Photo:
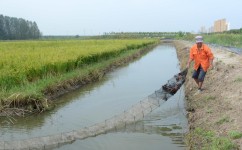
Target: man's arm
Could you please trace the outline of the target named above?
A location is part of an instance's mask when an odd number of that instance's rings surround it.
[[[208,52],[209,62],[209,66],[212,70],[213,66],[213,62],[214,56],[210,48],[208,48]]]
[[[212,70],[213,68],[213,58],[211,59],[209,59],[209,66]]]
[[[190,66],[190,64],[194,59],[192,51],[193,51],[193,47],[190,49],[188,62],[186,68],[189,68]]]
[[[190,67],[190,63],[194,60],[190,58],[189,58],[186,68],[189,68]]]

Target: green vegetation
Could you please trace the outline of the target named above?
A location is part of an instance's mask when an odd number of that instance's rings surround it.
[[[242,82],[242,77],[238,77],[233,81],[236,82]]]
[[[213,131],[209,131],[201,128],[197,128],[195,129],[186,136],[188,136],[189,142],[191,149],[195,149],[212,150],[226,150],[237,149],[236,143],[235,145],[232,141],[232,140],[226,137],[217,136]],[[199,141],[201,142],[198,142]]]
[[[213,112],[212,109],[208,108],[206,111],[206,113],[212,113]]]
[[[234,34],[222,33],[220,34],[215,34],[203,35],[204,37],[205,42],[210,43],[216,44],[224,46],[230,46],[235,47],[242,48],[242,34]]]
[[[91,40],[87,41],[70,40],[68,41],[44,41],[10,42],[4,42],[0,43],[0,53],[1,51],[0,60],[0,82],[1,88],[7,90],[12,88],[12,87],[25,84],[27,82],[33,82],[37,80],[41,79],[47,76],[55,75],[63,73],[68,72],[77,68],[81,68],[83,65],[87,65],[92,63],[96,63],[103,59],[108,59],[117,56],[124,51],[140,48],[154,41],[144,40],[124,40],[100,41],[102,40],[94,41]]]
[[[35,109],[43,109],[37,107],[48,107],[45,97],[46,95],[50,96],[60,90],[57,88],[68,89],[68,87],[80,84],[85,84],[97,80],[102,77],[108,67],[118,61],[122,61],[121,58],[123,59],[133,55],[143,49],[158,42],[157,40],[151,39],[136,40],[66,40],[32,41],[24,41],[0,42],[0,100],[1,100],[0,107],[1,110],[1,105],[5,107],[24,107],[29,105]]]
[[[223,32],[225,33],[232,34],[242,34],[242,28],[238,29],[232,29],[228,31]]]
[[[232,139],[238,139],[242,138],[242,133],[237,131],[231,131],[230,130],[229,135]]]
[[[106,33],[102,36],[100,37],[105,38],[111,38],[109,37],[114,38],[171,38],[182,36],[188,33],[178,32],[113,32],[109,33]]]
[[[114,32],[104,33],[103,35],[91,36],[81,36],[77,35],[67,36],[42,36],[41,39],[52,39],[50,40],[56,39],[60,40],[61,39],[80,39],[87,40],[102,39],[144,39],[144,38],[148,39],[152,38],[163,39],[167,39],[182,38],[182,37],[187,35],[191,35],[191,34],[187,32],[183,32],[179,31],[180,32]]]
[[[220,125],[227,122],[230,122],[230,120],[228,116],[224,116],[215,123],[218,125]]]
[[[214,96],[209,95],[205,97],[206,102],[207,101],[211,100],[215,100],[217,98]]]
[[[41,34],[36,23],[37,22],[33,22],[19,18],[11,17],[0,15],[0,40],[14,40],[33,39],[38,39],[41,35]]]
[[[230,33],[212,33],[208,34],[202,34],[203,38],[204,36],[204,41],[205,43],[216,44],[223,46],[229,46],[233,47],[242,48],[242,33],[238,34]],[[196,42],[195,41],[195,34],[184,34],[186,35],[176,37],[176,39],[192,41]]]

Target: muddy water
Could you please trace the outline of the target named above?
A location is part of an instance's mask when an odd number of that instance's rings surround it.
[[[0,141],[8,141],[12,140],[25,139],[42,136],[46,136],[58,133],[71,131],[92,125],[101,122],[114,116],[120,114],[161,87],[170,78],[180,70],[176,54],[175,47],[168,45],[162,45],[157,47],[152,51],[140,59],[126,66],[106,75],[102,81],[89,85],[86,87],[61,97],[56,108],[52,111],[41,114],[37,116],[31,116],[24,118],[16,118],[13,125],[7,120],[0,120],[1,124],[0,129]],[[122,130],[116,132],[89,138],[59,147],[58,149],[88,149],[92,150],[96,149],[100,150],[117,149],[135,149],[139,150],[146,149],[184,149],[184,144],[182,141],[182,135],[185,131],[187,126],[187,121],[184,112],[184,92],[182,87],[176,94],[160,107],[147,116],[141,121],[134,125]]]

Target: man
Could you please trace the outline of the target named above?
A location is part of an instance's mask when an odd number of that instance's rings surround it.
[[[189,68],[192,61],[194,61],[194,71],[192,77],[195,81],[198,86],[198,92],[200,92],[202,91],[202,87],[205,76],[209,67],[212,68],[213,66],[213,61],[214,57],[212,52],[211,51],[211,50],[207,45],[203,43],[203,37],[201,36],[197,36],[195,37],[196,41],[196,44],[193,45],[190,50],[190,56],[187,64],[187,68]]]

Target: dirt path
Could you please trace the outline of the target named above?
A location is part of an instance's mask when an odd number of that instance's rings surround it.
[[[210,130],[214,131],[218,136],[222,136],[229,137],[229,132],[234,131],[242,133],[242,118],[241,114],[242,110],[242,56],[236,54],[225,50],[220,48],[211,47],[215,57],[214,62],[214,68],[209,70],[206,76],[203,86],[204,90],[201,94],[196,95],[197,87],[193,79],[191,78],[192,74],[192,67],[190,67],[185,86],[186,92],[188,116],[190,130],[200,127]],[[188,58],[189,50],[193,43],[188,42],[180,41],[176,43],[179,58],[181,62],[181,66],[185,67]],[[242,149],[242,138],[240,138],[233,141],[241,147],[239,148]]]

